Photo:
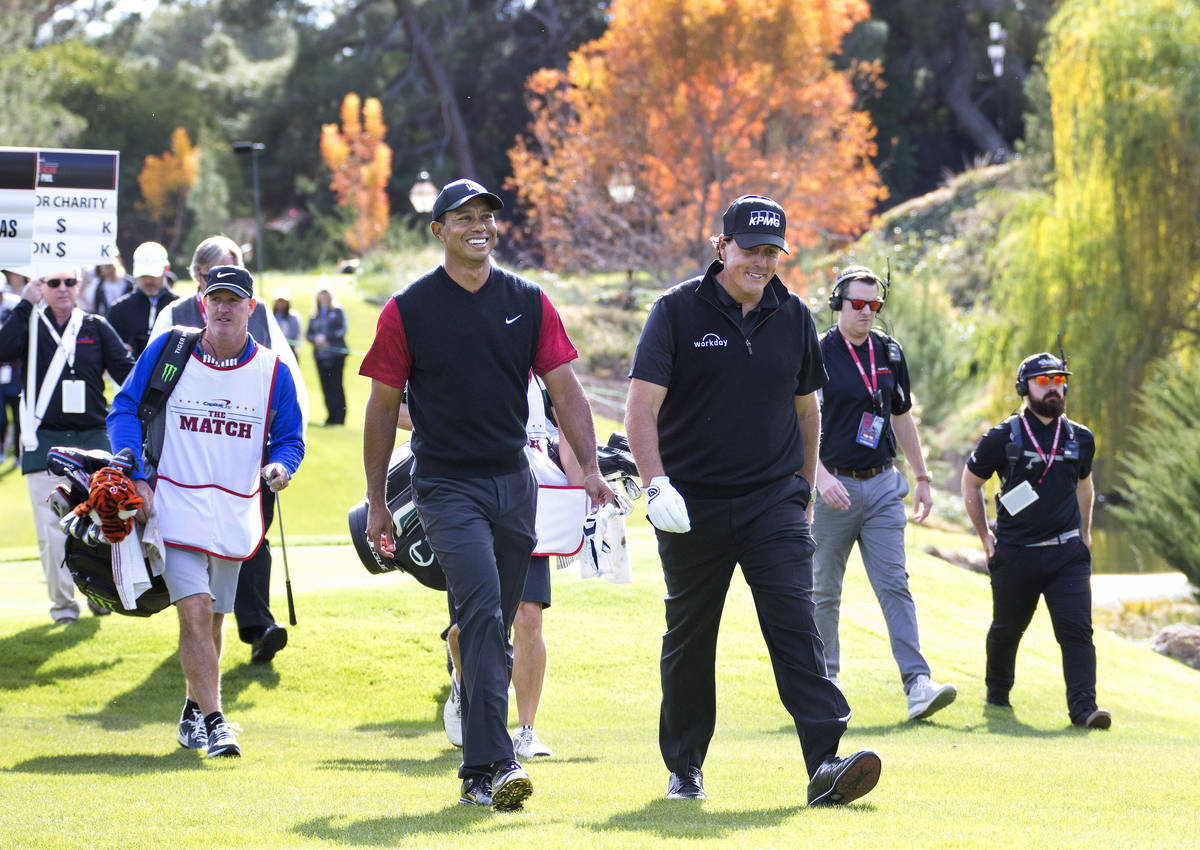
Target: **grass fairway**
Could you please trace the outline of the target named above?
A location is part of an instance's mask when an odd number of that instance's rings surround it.
[[[1068,727],[1059,658],[1044,611],[1038,614],[1021,650],[1013,714],[984,713],[981,654],[990,605],[986,579],[916,554],[909,563],[926,646],[936,676],[959,684],[959,701],[927,722],[910,725],[878,608],[859,566],[849,572],[843,621],[844,685],[854,713],[842,752],[869,745],[881,754],[885,769],[875,792],[842,810],[809,810],[803,806],[805,779],[792,723],[779,704],[747,588],[736,577],[727,602],[718,666],[719,718],[704,774],[711,799],[702,804],[664,801],[666,774],[657,751],[658,671],[663,589],[650,531],[641,520],[631,526],[635,581],[623,587],[558,572],[546,626],[551,662],[537,727],[557,757],[528,765],[536,793],[521,813],[501,814],[456,806],[459,753],[446,742],[439,718],[447,680],[438,632],[444,625],[444,599],[403,576],[369,576],[346,545],[289,547],[300,624],[271,668],[250,666],[247,649],[231,636],[223,664],[226,713],[243,726],[244,758],[212,764],[174,744],[183,683],[175,653],[176,621],[169,611],[146,620],[86,617],[71,628],[49,626],[36,562],[0,564],[0,847],[796,847],[1195,847],[1200,779],[1200,673],[1104,632],[1097,633],[1101,702],[1115,714],[1112,731],[1088,733]],[[920,543],[943,542],[939,533],[921,530]]]

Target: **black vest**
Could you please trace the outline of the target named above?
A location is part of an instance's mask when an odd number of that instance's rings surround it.
[[[527,384],[537,350],[542,318],[542,295],[537,285],[493,266],[487,282],[473,294],[454,282],[440,266],[393,296],[399,312],[411,360],[407,396],[413,425],[412,451],[416,459],[414,477],[476,478],[518,471],[526,465],[523,449],[526,442]]]

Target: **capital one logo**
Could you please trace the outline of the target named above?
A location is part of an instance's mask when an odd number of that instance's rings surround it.
[[[779,228],[781,223],[779,214],[775,212],[762,210],[755,210],[750,213],[748,223],[749,227],[762,226]]]

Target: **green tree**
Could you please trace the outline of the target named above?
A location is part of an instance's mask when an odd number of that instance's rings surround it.
[[[1200,6],[1163,0],[1069,0],[1051,24],[1046,63],[1053,117],[1055,178],[1050,194],[1033,193],[1008,219],[996,254],[998,327],[993,348],[994,363],[1007,378],[1019,356],[1050,348],[1060,332],[1073,363],[1071,411],[1100,431],[1101,459],[1110,460],[1120,451],[1138,414],[1129,399],[1143,387],[1153,364],[1200,337],[1200,246],[1195,225],[1200,219],[1200,74],[1195,57],[1200,54]]]
[[[1200,408],[1200,371],[1193,360],[1188,364],[1165,362],[1158,364],[1146,389],[1140,407],[1144,415],[1143,422],[1134,428],[1130,450],[1123,459],[1126,501],[1114,509],[1140,540],[1172,566],[1185,574],[1193,586],[1200,588],[1200,512],[1196,507],[1200,502],[1200,431],[1195,426],[1196,413]]]
[[[0,124],[5,144],[32,147],[60,147],[69,144],[86,122],[52,97],[53,84],[60,76],[56,69],[37,70],[32,63],[33,48],[23,46],[31,26],[32,14],[13,10],[0,19],[0,38],[9,48],[0,58]]]

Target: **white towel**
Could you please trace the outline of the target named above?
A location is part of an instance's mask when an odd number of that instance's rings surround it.
[[[151,586],[151,575],[162,575],[164,563],[164,546],[156,515],[152,515],[140,534],[136,526],[121,542],[111,547],[113,576],[124,610],[134,610],[137,606],[137,598]]]
[[[138,533],[136,528],[120,542],[111,546],[113,578],[122,604],[125,610],[134,610],[137,606],[137,598],[152,585],[146,566]]]

